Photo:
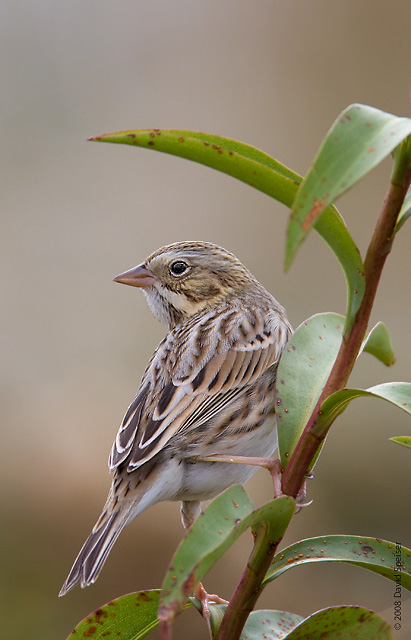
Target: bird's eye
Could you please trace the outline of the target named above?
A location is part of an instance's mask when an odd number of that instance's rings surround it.
[[[175,275],[181,275],[187,271],[188,267],[188,266],[185,262],[181,261],[175,261],[171,266],[171,272]]]

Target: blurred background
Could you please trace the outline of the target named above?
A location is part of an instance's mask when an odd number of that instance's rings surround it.
[[[211,240],[232,250],[285,306],[294,328],[315,312],[345,310],[345,282],[334,256],[316,234],[312,232],[288,274],[282,271],[287,210],[262,194],[226,176],[193,163],[131,147],[87,143],[86,137],[120,129],[156,127],[194,129],[229,136],[259,147],[297,171],[306,172],[322,138],[340,111],[353,102],[362,102],[399,115],[410,116],[411,61],[410,46],[411,8],[410,2],[299,0],[208,1],[72,0],[65,2],[46,0],[3,0],[0,6],[1,158],[1,396],[1,637],[9,639],[63,640],[81,619],[108,600],[130,591],[159,587],[167,565],[183,533],[177,503],[153,506],[122,533],[96,585],[57,600],[57,593],[103,505],[110,482],[106,460],[119,423],[135,393],[148,358],[164,334],[138,291],[112,283],[113,276],[135,265],[163,244],[185,239]],[[351,533],[380,537],[411,545],[410,452],[388,441],[389,436],[410,434],[410,418],[386,403],[362,399],[353,403],[331,431],[308,492],[315,502],[294,520],[284,543],[327,533]],[[374,609],[393,624],[394,583],[357,568],[323,564],[294,570],[266,588],[259,607],[282,609],[305,615],[329,605],[354,603]],[[351,384],[365,387],[388,380],[411,380],[410,223],[400,232],[385,270],[372,319],[385,321],[391,331],[398,362],[390,371],[367,354],[362,356]],[[387,184],[392,161],[388,160],[337,203],[361,251],[365,251]],[[230,597],[251,546],[246,535],[205,579],[209,591]],[[177,621],[176,638],[206,638],[205,628],[196,612],[187,612]],[[272,490],[268,475],[260,471],[247,487],[258,505],[270,499]],[[403,590],[405,626],[396,639],[410,637],[410,601]]]

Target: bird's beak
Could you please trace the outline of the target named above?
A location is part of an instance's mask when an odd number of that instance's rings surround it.
[[[143,263],[115,277],[113,281],[132,286],[143,288],[152,286],[155,282],[155,278],[151,271],[146,268]]]

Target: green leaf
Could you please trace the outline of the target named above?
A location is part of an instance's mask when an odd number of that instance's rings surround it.
[[[411,215],[411,187],[410,187],[405,198],[398,217],[395,229],[397,233]]]
[[[257,610],[250,613],[240,637],[244,640],[281,640],[286,637],[286,634],[294,629],[304,618],[296,614],[274,610]],[[221,620],[228,605],[216,605],[210,604],[210,622],[213,635],[215,635],[221,623]]]
[[[250,527],[254,530],[262,522],[268,522],[270,529],[270,535],[273,542],[280,541],[294,513],[295,503],[293,499],[286,497],[278,498],[256,510],[254,505],[242,486],[234,485],[216,498],[197,519],[175,553],[163,584],[159,608],[159,619],[169,627],[174,618],[203,577],[228,548]]]
[[[398,576],[401,575],[401,585],[411,591],[411,550],[395,543],[376,538],[347,535],[328,535],[320,537],[316,537],[300,541],[282,550],[273,559],[264,581],[263,586],[274,580],[286,571],[296,566],[309,563],[337,561],[355,565],[367,569],[398,583]]]
[[[411,383],[401,382],[391,382],[373,386],[366,390],[358,389],[343,389],[334,393],[325,400],[321,407],[321,413],[317,420],[317,424],[327,424],[330,420],[332,421],[345,410],[348,405],[354,398],[363,397],[373,397],[383,399],[395,405],[405,411],[411,414]]]
[[[82,638],[93,638],[93,640],[104,640],[121,636],[121,640],[139,640],[145,638],[152,630],[158,626],[157,612],[160,594],[160,589],[133,593],[123,596],[104,605],[88,616],[73,630],[67,640],[78,640]]]
[[[393,437],[389,439],[396,443],[408,448],[411,448],[411,437],[407,436],[400,436],[396,437]]]
[[[241,640],[305,640],[309,639],[314,640],[341,640],[348,637],[363,640],[392,640],[390,627],[383,619],[373,612],[361,607],[341,605],[328,608],[317,612],[305,619],[295,614],[274,610],[258,610],[251,613],[241,633]],[[226,609],[226,605],[210,605],[211,625],[214,636],[218,627],[214,624],[214,618],[219,621]],[[215,612],[218,607],[219,611]]]
[[[344,321],[343,316],[332,313],[324,313],[313,316],[300,325],[294,333],[282,355],[278,369],[275,393],[277,424],[280,456],[283,468],[287,465],[288,460],[296,445],[319,398],[333,366],[341,344]]]
[[[379,615],[362,607],[341,605],[327,608],[315,613],[302,622],[291,632],[283,636],[284,640],[322,640],[339,640],[353,638],[360,640],[393,640],[393,638],[389,624],[382,619]]]
[[[326,208],[389,155],[401,142],[411,134],[411,119],[398,117],[363,104],[353,104],[343,111],[338,117],[327,134],[305,178],[298,191],[293,207],[289,223],[286,252],[286,265],[290,265],[300,245],[306,237],[313,224],[321,215]]]
[[[91,138],[89,140],[125,144],[152,149],[185,158],[215,169],[234,177],[270,196],[290,208],[303,178],[267,154],[249,145],[227,138],[204,133],[180,130],[141,129],[105,134]],[[346,277],[348,290],[347,321],[351,323],[360,305],[365,287],[363,263],[357,247],[349,233],[341,216],[333,205],[326,209],[321,217],[314,225],[316,229],[337,256]]]
[[[395,363],[395,358],[389,333],[385,324],[381,322],[378,322],[365,339],[361,349],[359,355],[364,351],[373,355],[385,365],[390,366]]]
[[[302,178],[267,154],[252,146],[227,138],[206,133],[182,130],[146,129],[141,129],[99,135],[88,140],[95,141],[125,144],[156,150],[194,161],[215,169],[238,179],[269,195],[282,203],[290,206]]]

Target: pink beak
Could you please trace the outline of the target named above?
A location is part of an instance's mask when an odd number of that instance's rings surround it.
[[[143,263],[115,277],[113,281],[132,286],[143,288],[153,286],[155,282],[155,278],[151,271],[146,268]]]

